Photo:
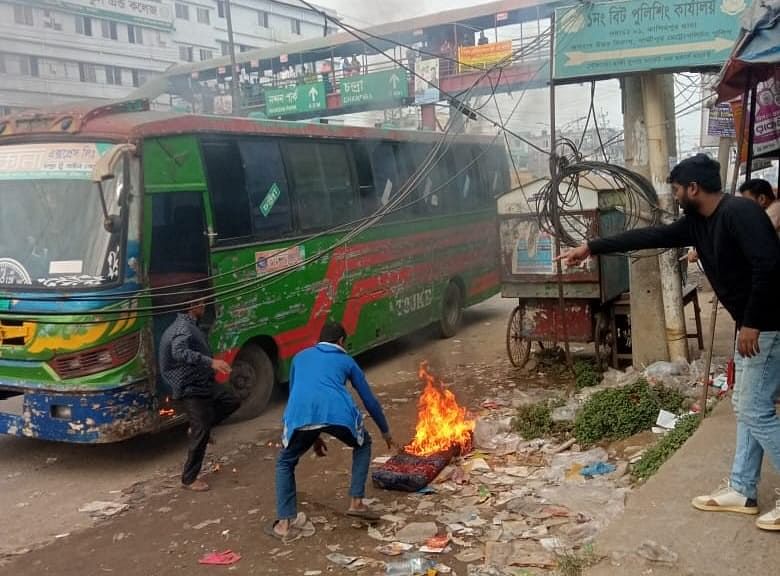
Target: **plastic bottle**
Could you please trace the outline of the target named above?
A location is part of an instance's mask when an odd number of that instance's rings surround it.
[[[386,576],[407,576],[424,575],[428,570],[436,565],[434,562],[421,556],[409,556],[402,560],[386,563]]]

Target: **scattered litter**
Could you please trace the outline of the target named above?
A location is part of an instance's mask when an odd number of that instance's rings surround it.
[[[463,563],[467,564],[479,561],[484,558],[484,551],[480,548],[468,548],[455,555],[455,559]]]
[[[610,463],[604,462],[597,462],[599,463],[592,464],[580,470],[580,474],[584,477],[589,478],[593,477],[612,473],[616,470],[616,466]]]
[[[308,570],[304,572],[304,576],[319,576],[322,574],[322,570]]]
[[[659,414],[656,421],[656,426],[666,430],[670,430],[675,428],[677,424],[679,418],[674,414],[665,410],[660,410]]]
[[[62,539],[67,537],[71,535],[70,534],[69,532],[67,533],[62,533],[57,535],[56,534],[54,538],[57,539]]]
[[[217,525],[221,523],[221,518],[216,519],[208,520],[207,520],[193,526],[192,528],[196,530],[200,530],[211,525]]]
[[[221,552],[213,552],[205,555],[198,560],[198,564],[209,565],[218,565],[227,566],[235,564],[241,559],[241,555],[230,550],[226,550]]]
[[[372,460],[372,464],[383,465],[385,464],[390,460],[391,456],[380,456],[382,457],[377,457]]]
[[[396,534],[396,539],[402,542],[413,544],[419,544],[423,543],[437,535],[438,529],[436,523],[432,522],[416,522],[407,525]]]
[[[156,511],[159,513],[168,513],[172,511],[172,508],[167,506],[165,506],[158,508]]]
[[[348,556],[338,553],[334,553],[327,555],[327,559],[331,562],[340,566],[346,567],[350,565],[359,559],[359,557],[353,556]]]
[[[351,571],[356,571],[372,563],[372,561],[366,558],[351,556],[347,556],[338,553],[328,554],[327,559],[335,564],[346,568]]]
[[[426,574],[429,570],[434,568],[436,563],[423,557],[417,556],[413,556],[402,560],[386,563],[386,576],[413,576],[419,574]]]
[[[425,543],[425,545],[420,548],[420,551],[424,553],[431,553],[438,554],[447,551],[450,539],[448,533],[443,535],[435,536],[429,539]]]
[[[398,556],[412,549],[413,545],[400,542],[393,542],[388,544],[377,547],[376,550],[382,554],[389,556]]]
[[[251,509],[246,513],[249,515],[255,515],[259,513],[261,511],[258,509]]]
[[[94,517],[111,517],[128,509],[129,505],[120,502],[104,501],[94,501],[84,505],[77,510],[80,512],[89,514]]]
[[[563,551],[565,547],[562,541],[558,538],[544,538],[539,541],[543,548],[548,551],[556,553]]]

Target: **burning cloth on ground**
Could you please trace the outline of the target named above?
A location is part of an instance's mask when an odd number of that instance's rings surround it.
[[[427,370],[427,366],[424,362],[419,369],[419,377],[426,384],[418,404],[418,418],[414,440],[401,453],[394,456],[372,474],[373,484],[383,489],[413,492],[421,490],[436,478],[453,457],[470,452],[475,421],[469,418],[466,409],[458,404],[453,393],[443,387]]]

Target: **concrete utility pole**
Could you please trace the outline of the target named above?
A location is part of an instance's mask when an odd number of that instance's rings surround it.
[[[630,294],[632,361],[634,366],[639,367],[663,360],[668,361],[669,357],[664,323],[659,321],[664,315],[661,287],[659,262],[657,257],[643,257],[630,261]],[[626,167],[650,179],[650,172],[641,80],[638,76],[627,76],[622,80],[625,153]],[[646,203],[641,203],[640,208],[642,213],[650,213],[651,207]],[[656,253],[654,251],[642,251],[638,255],[643,256]],[[643,220],[642,225],[650,225],[649,221]]]
[[[661,77],[655,74],[646,74],[641,77],[648,145],[648,153],[651,181],[657,193],[660,207],[669,213],[673,212],[674,204],[670,186],[666,181],[670,169],[669,162],[670,157],[667,134],[667,118],[664,102],[664,89]],[[688,348],[682,300],[682,288],[679,263],[675,251],[669,250],[659,256],[659,260],[667,344],[671,361],[688,359]],[[671,216],[666,216],[665,221],[671,221]]]
[[[238,80],[238,73],[236,65],[236,57],[232,23],[231,4],[230,0],[224,0],[226,21],[228,36],[228,43],[231,65],[231,86],[232,114],[236,116],[241,116],[241,97]]]

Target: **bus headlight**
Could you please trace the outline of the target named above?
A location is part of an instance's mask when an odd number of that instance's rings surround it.
[[[135,332],[121,337],[107,344],[94,348],[70,354],[58,356],[52,359],[49,364],[61,379],[70,379],[98,373],[127,363],[137,355],[140,345],[140,332]]]

